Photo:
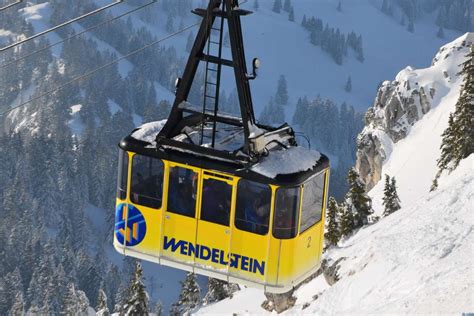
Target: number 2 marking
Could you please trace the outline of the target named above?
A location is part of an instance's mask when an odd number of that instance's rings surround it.
[[[311,239],[312,241],[311,237],[312,236],[308,237],[308,241],[307,248],[310,248],[311,246]]]

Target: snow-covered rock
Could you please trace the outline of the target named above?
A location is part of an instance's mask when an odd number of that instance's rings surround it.
[[[432,66],[425,69],[415,69],[408,67],[401,71],[393,82],[385,81],[380,87],[373,106],[368,111],[366,117],[366,127],[358,138],[358,150],[356,167],[369,190],[381,179],[381,171],[383,163],[387,160],[390,155],[393,144],[403,139],[410,133],[412,126],[433,108],[437,106],[452,89],[458,86],[461,80],[458,78],[459,66],[464,59],[474,41],[474,33],[466,33],[466,34],[441,48],[433,60]]]

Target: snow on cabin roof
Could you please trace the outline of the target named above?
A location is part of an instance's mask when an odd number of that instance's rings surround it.
[[[275,151],[271,151],[267,157],[263,157],[261,161],[250,169],[255,172],[270,178],[274,178],[279,175],[292,174],[309,170],[313,168],[321,158],[321,154],[319,152],[301,147],[289,147],[291,148]]]
[[[253,171],[269,178],[274,178],[279,175],[293,174],[295,173],[304,172],[313,169],[317,163],[321,158],[321,154],[316,151],[307,149],[303,147],[297,147],[293,146],[288,149],[275,150],[271,150],[268,156],[264,157],[255,165],[250,169]],[[164,126],[167,120],[165,120],[145,124],[138,128],[131,136],[137,140],[149,143],[153,146],[156,146],[156,137]]]
[[[147,123],[139,127],[136,131],[132,133],[131,137],[132,137],[137,140],[146,142],[151,144],[156,147],[156,137],[164,126],[166,122],[166,120],[161,120],[163,121],[150,122],[152,123]]]

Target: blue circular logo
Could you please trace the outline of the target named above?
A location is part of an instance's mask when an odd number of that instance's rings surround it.
[[[133,246],[137,245],[142,242],[145,237],[146,231],[146,224],[145,219],[139,210],[135,206],[123,203],[117,206],[116,210],[115,223],[115,234],[117,239],[119,243],[125,246]]]

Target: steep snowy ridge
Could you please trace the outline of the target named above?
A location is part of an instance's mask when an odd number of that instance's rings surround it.
[[[443,47],[435,60],[432,68],[418,71],[402,71],[397,80],[419,77],[417,81],[423,87],[434,86],[438,92],[431,100],[432,109],[411,126],[406,137],[396,143],[388,142],[390,153],[379,171],[396,177],[402,205],[402,209],[372,225],[363,228],[323,255],[331,262],[339,261],[338,268],[339,281],[332,286],[328,285],[322,275],[296,290],[297,303],[286,314],[369,314],[392,313],[399,314],[458,313],[474,311],[474,219],[472,212],[474,201],[474,154],[464,160],[454,172],[441,178],[437,192],[429,192],[431,182],[436,173],[436,160],[439,156],[440,134],[446,129],[449,113],[453,111],[459,95],[461,80],[455,78],[458,66],[466,52],[463,42],[472,41],[474,34],[467,34],[459,39]],[[199,310],[197,314],[263,314],[268,313],[260,306],[266,297],[260,291],[245,288],[231,298]],[[370,192],[376,213],[382,214],[383,183],[378,183]],[[446,71],[450,76],[451,83],[442,73]]]
[[[435,108],[451,94],[459,93],[459,87],[462,80],[458,79],[459,66],[464,60],[470,46],[474,41],[474,33],[466,33],[466,34],[441,48],[434,59],[431,67],[423,69],[415,69],[408,67],[401,71],[392,82],[386,81],[380,86],[374,105],[369,110],[366,116],[366,127],[359,136],[356,167],[367,185],[369,190],[382,178],[382,165],[389,158],[394,144],[402,140],[411,132],[414,125],[418,121],[432,109]]]

